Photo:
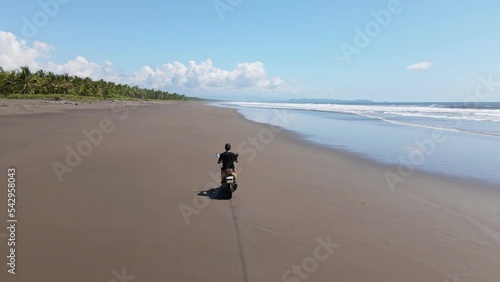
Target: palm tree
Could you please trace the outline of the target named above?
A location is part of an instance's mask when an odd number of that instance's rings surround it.
[[[73,85],[72,86],[73,77],[66,73],[64,74],[59,76],[61,84],[62,92],[62,94],[68,94]]]
[[[43,78],[48,74],[43,70],[39,70],[35,73],[38,77]]]
[[[16,92],[16,83],[17,71],[13,70],[7,73],[5,83],[4,81],[5,90],[7,93],[11,93]]]
[[[38,94],[47,94],[45,85],[46,87],[45,79],[47,75],[47,73],[43,70],[38,70],[35,74],[37,77],[37,86],[35,91],[34,92]]]
[[[4,94],[5,98],[6,97],[8,92],[6,88],[7,84],[6,82],[8,77],[8,73],[4,71],[4,70],[0,65],[0,94]]]
[[[92,90],[93,84],[94,86],[92,79],[89,77],[87,77],[83,79],[82,84],[82,90],[80,91],[81,95],[86,96],[92,96]]]
[[[16,72],[16,75],[14,83],[14,87],[22,94],[28,94],[33,93],[33,88],[37,86],[37,78],[35,73],[32,73],[29,67],[25,66],[20,68],[20,70]]]
[[[83,85],[83,78],[77,76],[73,76],[72,79],[71,83],[73,87],[71,88],[73,88],[71,92],[72,94],[81,96],[83,92],[82,93]]]
[[[44,79],[43,88],[43,94],[53,94],[55,93],[54,88],[54,83],[56,80],[57,79],[55,74],[51,72],[48,72],[45,77]]]

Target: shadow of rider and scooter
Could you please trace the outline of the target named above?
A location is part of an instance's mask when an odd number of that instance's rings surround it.
[[[196,194],[199,196],[203,196],[207,197],[212,200],[227,200],[231,199],[231,195],[226,191],[220,187],[216,187],[218,188],[211,188],[207,190],[201,191],[200,191]]]

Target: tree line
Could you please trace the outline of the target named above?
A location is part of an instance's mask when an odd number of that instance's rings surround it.
[[[33,94],[50,95],[55,94],[75,96],[102,99],[150,99],[173,100],[194,100],[198,98],[189,97],[175,93],[171,93],[164,91],[140,88],[137,86],[131,86],[124,84],[119,84],[102,80],[94,80],[89,77],[84,78],[67,74],[58,74],[41,70],[33,72],[26,66],[10,71],[6,71],[0,65],[0,96],[8,97],[10,96],[17,97],[28,96]]]

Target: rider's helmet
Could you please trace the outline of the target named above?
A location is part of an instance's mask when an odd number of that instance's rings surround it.
[[[231,145],[228,143],[226,143],[225,146],[225,150],[227,151],[231,150]]]

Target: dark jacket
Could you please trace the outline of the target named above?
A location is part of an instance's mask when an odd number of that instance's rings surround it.
[[[238,155],[232,152],[228,151],[228,152],[221,153],[219,158],[219,162],[223,162],[221,163],[223,164],[221,168],[222,170],[231,169],[235,169],[235,162],[238,162]]]

